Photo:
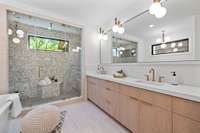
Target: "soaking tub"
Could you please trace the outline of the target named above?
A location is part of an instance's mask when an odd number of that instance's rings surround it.
[[[9,101],[9,96],[11,95],[7,94],[9,95],[0,95],[0,133],[6,133],[8,132],[9,124],[9,119],[10,107],[12,103],[12,101]]]

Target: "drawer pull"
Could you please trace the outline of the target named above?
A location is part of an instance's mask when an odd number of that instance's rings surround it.
[[[129,96],[130,99],[138,101],[138,99],[131,96]]]
[[[147,106],[152,106],[152,104],[141,100],[139,101],[142,102],[144,104],[149,105]]]

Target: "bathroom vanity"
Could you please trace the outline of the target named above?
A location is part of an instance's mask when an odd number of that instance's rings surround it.
[[[136,79],[127,78],[121,79],[116,79],[111,76],[107,75],[93,74],[87,74],[87,89],[88,99],[91,101],[108,114],[117,121],[134,133],[200,133],[200,88],[178,85],[180,86],[174,86],[167,84],[161,84],[147,83],[140,81]]]

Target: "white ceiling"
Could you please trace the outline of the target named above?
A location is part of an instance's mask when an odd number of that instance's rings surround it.
[[[161,19],[157,19],[153,16],[148,13],[130,22],[125,25],[124,24],[126,32],[128,35],[132,35],[143,39],[144,38],[149,38],[158,37],[161,35],[161,31],[164,30],[168,33],[172,33],[176,31],[177,33],[178,28],[182,26],[183,27],[182,25],[186,23],[193,18],[190,17],[197,15],[200,15],[200,0],[168,0],[165,5],[168,11],[167,15],[163,18]],[[153,24],[156,26],[153,28],[149,28],[149,24],[150,25]],[[127,16],[132,12],[127,12],[125,16]]]
[[[23,4],[25,8],[27,4],[27,8],[30,7],[39,9],[47,12],[51,14],[51,13],[56,14],[65,18],[77,21],[78,23],[92,25],[101,25],[105,23],[107,21],[112,19],[122,11],[128,7],[132,6],[134,9],[141,1],[145,2],[146,1],[151,2],[151,0],[0,0],[0,1],[4,1],[6,3],[18,6]]]

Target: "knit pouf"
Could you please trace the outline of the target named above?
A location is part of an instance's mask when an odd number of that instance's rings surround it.
[[[34,109],[31,111],[21,119],[22,127],[22,133],[49,133],[53,131],[55,127],[59,124],[59,118],[60,113],[58,108],[54,106],[46,105],[44,106],[38,107]]]

